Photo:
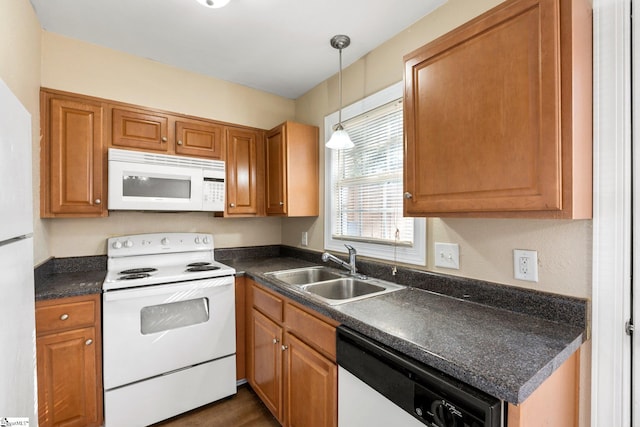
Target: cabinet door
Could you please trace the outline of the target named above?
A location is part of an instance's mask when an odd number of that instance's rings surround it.
[[[253,365],[250,370],[252,378],[251,385],[267,407],[278,420],[282,420],[282,328],[253,308],[252,313],[252,350],[253,354],[250,360]]]
[[[285,215],[287,212],[287,194],[286,190],[287,186],[286,163],[286,124],[270,131],[266,137],[266,211],[267,215]]]
[[[101,104],[80,100],[49,98],[48,115],[45,109],[45,126],[48,126],[43,143],[43,183],[43,216],[100,216],[107,215],[103,198],[104,191],[103,162],[103,108]]]
[[[229,128],[227,132],[226,171],[227,204],[226,211],[227,215],[258,215],[264,210],[260,208],[260,203],[264,198],[259,195],[263,192],[262,185],[264,171],[262,165],[264,158],[262,152],[262,138],[260,132],[241,129]]]
[[[562,191],[561,101],[560,78],[560,24],[558,0],[524,0],[508,2],[405,57],[405,123],[406,135],[405,170],[405,214],[409,216],[463,212],[558,211],[563,208]]]
[[[337,365],[324,357],[291,334],[287,333],[285,341],[285,400],[284,405],[286,409],[285,426],[290,427],[332,427],[337,426]]]
[[[179,155],[184,155],[202,157],[214,159],[223,159],[224,155],[223,151],[224,147],[223,142],[223,127],[210,123],[191,120],[181,120],[175,122],[175,130],[176,134],[175,143],[175,153]]]
[[[142,110],[136,111],[117,108],[113,108],[112,113],[112,146],[120,148],[132,148],[160,152],[164,153],[169,151],[168,135],[169,117],[161,114]]]
[[[92,328],[84,328],[43,336],[37,338],[38,401],[39,423],[41,427],[57,426],[74,427],[84,427],[98,425],[100,399],[97,378],[99,374],[96,363],[96,330]]]

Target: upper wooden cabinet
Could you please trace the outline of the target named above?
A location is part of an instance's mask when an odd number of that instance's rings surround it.
[[[98,217],[107,215],[106,202],[106,142],[104,138],[104,129],[106,125],[106,105],[99,101],[41,91],[41,207],[40,211],[41,217]]]
[[[226,188],[227,194],[225,216],[255,216],[264,215],[264,131],[229,127],[226,131]]]
[[[169,117],[165,115],[148,112],[117,108],[113,108],[112,113],[112,138],[111,145],[120,148],[135,148],[145,150],[157,151],[164,153],[169,151]]]
[[[224,127],[213,123],[195,120],[180,119],[175,121],[175,153],[179,155],[183,155],[209,158],[214,159],[224,159]]]
[[[592,201],[592,70],[591,6],[589,0],[508,0],[495,8],[421,48],[405,56],[405,216],[443,216],[558,218],[590,218]]]
[[[266,215],[301,216],[319,216],[318,147],[318,127],[288,121],[268,132],[266,136]]]
[[[224,159],[224,126],[209,121],[190,119],[152,110],[148,110],[119,107],[113,107],[112,112],[112,135],[111,146],[119,148],[130,148],[161,153],[182,155],[216,159]]]

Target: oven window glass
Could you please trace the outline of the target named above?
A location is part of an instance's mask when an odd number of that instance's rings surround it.
[[[207,322],[209,318],[209,303],[208,298],[200,298],[196,299],[143,307],[141,310],[141,331],[143,335],[151,334],[170,330]]]
[[[123,181],[123,196],[136,197],[170,198],[185,199],[190,199],[191,195],[191,183],[190,179],[170,178],[165,178],[146,176],[125,175]]]

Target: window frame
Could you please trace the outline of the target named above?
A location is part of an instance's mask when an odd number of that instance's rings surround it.
[[[325,201],[324,212],[324,249],[333,251],[346,253],[345,243],[353,246],[360,255],[390,261],[416,265],[426,265],[426,218],[414,218],[413,243],[411,247],[363,242],[358,240],[334,239],[332,231],[335,208],[331,190],[333,186],[331,169],[334,150],[325,147],[325,187],[324,197]],[[342,108],[342,116],[343,122],[398,99],[402,98],[404,86],[401,81],[348,106]],[[338,111],[324,117],[324,130],[325,140],[329,139],[333,131],[333,127],[338,123]]]

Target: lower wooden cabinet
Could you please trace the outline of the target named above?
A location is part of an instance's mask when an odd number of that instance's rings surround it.
[[[263,287],[247,278],[247,371],[248,381],[256,393],[284,427],[337,427],[337,365],[335,361],[335,329],[337,323]]]
[[[36,302],[36,330],[38,397],[38,417],[40,426],[90,427],[103,425],[100,316],[100,295],[93,295]]]
[[[337,367],[335,362],[325,357],[291,333],[286,333],[284,341],[285,353],[284,361],[285,365],[285,386],[284,405],[286,425],[291,426],[315,426],[319,427],[336,426],[337,406]]]

